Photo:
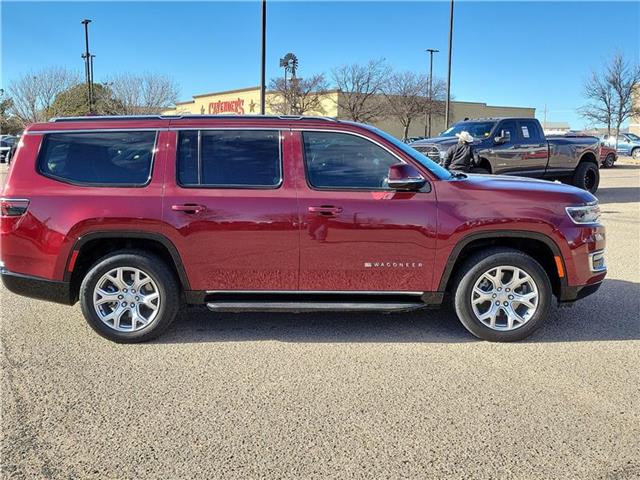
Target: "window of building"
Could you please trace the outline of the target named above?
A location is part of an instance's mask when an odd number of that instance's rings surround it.
[[[155,131],[122,132],[58,133],[45,135],[38,161],[38,169],[43,175],[67,182],[100,186],[143,186],[150,180],[156,133]]]
[[[280,154],[280,140],[278,131],[237,130],[204,130],[200,131],[181,131],[178,138],[177,167],[178,183],[183,186],[258,188],[276,188],[281,182],[282,178]]]
[[[350,134],[329,132],[303,132],[307,180],[312,187],[323,189],[359,189],[374,190],[387,189],[387,180],[389,167],[400,162],[396,157],[378,145],[364,138]]]

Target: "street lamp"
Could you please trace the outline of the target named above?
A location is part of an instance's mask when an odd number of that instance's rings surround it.
[[[428,98],[429,102],[428,110],[426,115],[427,117],[425,123],[425,137],[431,137],[432,116],[433,104],[433,92],[432,88],[433,66],[433,54],[440,51],[436,49],[427,49],[424,51],[429,52],[430,56],[429,82]]]
[[[266,0],[262,0],[261,17],[261,79],[260,92],[261,90],[260,99],[260,111],[261,115],[265,115],[266,98],[266,71],[265,73],[266,65]]]
[[[88,26],[91,21],[90,19],[85,19],[80,23],[84,25],[85,35],[85,53],[81,56],[85,61],[85,72],[87,87],[88,102],[89,112],[92,113],[93,111],[93,99],[92,84],[93,80],[92,75],[92,56],[89,52],[89,41]]]
[[[445,128],[449,128],[450,112],[450,101],[451,93],[450,95],[451,77],[452,51],[453,29],[454,5],[454,0],[450,0],[450,11],[449,34],[448,59],[447,93],[445,112]]]

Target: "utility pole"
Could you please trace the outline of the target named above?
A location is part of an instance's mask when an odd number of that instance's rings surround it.
[[[81,56],[85,61],[85,71],[87,87],[88,105],[89,113],[93,113],[93,96],[92,85],[93,81],[92,74],[92,60],[91,55],[89,52],[89,41],[88,26],[91,21],[90,19],[85,19],[80,23],[84,25],[85,35],[85,53]]]
[[[454,6],[454,0],[450,0],[450,13],[449,36],[448,59],[447,92],[446,104],[445,111],[445,128],[449,128],[450,115],[451,79],[452,52],[453,30]]]
[[[261,20],[262,24],[261,29],[261,63],[260,106],[260,111],[261,115],[265,115],[266,107],[266,34],[266,0],[262,0],[262,7]]]
[[[429,102],[428,109],[425,121],[425,137],[431,137],[432,118],[433,102],[433,89],[432,81],[433,73],[433,54],[440,51],[436,49],[426,49],[426,52],[429,52],[430,56],[429,82],[428,98]]]

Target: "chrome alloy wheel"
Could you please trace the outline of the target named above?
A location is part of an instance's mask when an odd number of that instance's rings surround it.
[[[532,318],[538,308],[539,300],[538,288],[532,277],[522,269],[511,266],[499,266],[491,269],[482,274],[476,282],[471,293],[471,305],[476,318],[486,326],[492,329],[500,331],[509,331],[514,330],[522,326]]]
[[[122,332],[134,332],[145,328],[155,320],[158,314],[161,302],[159,290],[155,282],[150,276],[140,269],[131,267],[119,267],[111,270],[102,276],[96,284],[93,294],[93,305],[96,312],[101,321],[112,329]]]

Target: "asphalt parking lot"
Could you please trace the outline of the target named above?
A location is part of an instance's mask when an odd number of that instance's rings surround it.
[[[66,307],[18,297],[0,287],[2,356],[2,473],[4,478],[136,478],[465,478],[624,479],[640,477],[640,165],[622,164],[603,172],[599,195],[608,236],[608,278],[599,292],[568,309],[554,309],[545,327],[525,342],[497,345],[473,339],[458,323],[451,310],[405,314],[214,314],[197,308],[185,310],[169,332],[154,343],[118,346],[99,337],[85,324],[78,307]]]

